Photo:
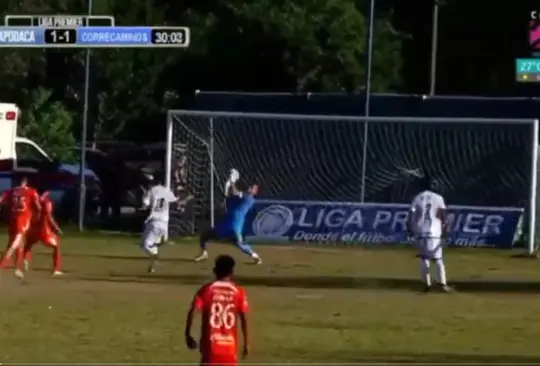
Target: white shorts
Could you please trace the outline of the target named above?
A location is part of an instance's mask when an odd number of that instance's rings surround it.
[[[422,237],[417,239],[420,252],[424,259],[433,260],[442,259],[443,253],[443,240],[439,237]]]
[[[150,221],[145,224],[145,226],[142,238],[142,244],[144,248],[150,248],[155,246],[160,243],[162,239],[167,240],[168,238],[168,223],[161,221]]]

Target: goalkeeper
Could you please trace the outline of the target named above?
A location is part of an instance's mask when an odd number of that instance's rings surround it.
[[[211,239],[224,240],[229,240],[234,244],[245,254],[250,256],[257,265],[263,262],[258,254],[254,252],[249,244],[244,241],[243,234],[243,228],[246,216],[252,208],[255,202],[255,196],[258,192],[258,185],[253,185],[245,190],[241,190],[236,187],[238,183],[230,184],[230,197],[227,201],[228,207],[224,218],[213,228],[205,232],[201,235],[200,242],[201,253],[194,260],[198,262],[208,258],[207,244]]]

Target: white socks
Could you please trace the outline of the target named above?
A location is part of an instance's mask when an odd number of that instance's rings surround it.
[[[442,259],[437,259],[436,262],[437,270],[438,280],[441,285],[445,286],[447,285],[446,272],[444,263]]]
[[[430,266],[430,261],[426,259],[422,259],[421,262],[421,272],[422,280],[426,286],[431,286]]]
[[[430,263],[430,261],[426,259],[421,259],[421,277],[426,286],[431,286]],[[447,284],[446,272],[444,263],[442,259],[436,259],[435,261],[437,273],[437,280],[441,285],[446,286]]]

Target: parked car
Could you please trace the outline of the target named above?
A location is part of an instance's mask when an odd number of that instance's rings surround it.
[[[31,185],[41,190],[49,190],[58,216],[63,219],[75,219],[78,209],[80,164],[63,163],[53,159],[38,145],[34,141],[19,136],[15,140],[15,159],[0,159],[0,193],[12,187],[18,181],[18,177],[24,175],[28,177]],[[91,169],[85,168],[84,173],[86,188],[86,214],[95,214],[101,191],[100,180]]]

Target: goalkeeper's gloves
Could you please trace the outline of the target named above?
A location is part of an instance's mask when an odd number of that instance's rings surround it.
[[[230,189],[238,180],[240,176],[239,172],[235,169],[231,169],[230,172],[228,179],[225,184],[225,193],[228,197]]]
[[[236,183],[239,180],[240,176],[239,171],[235,169],[231,169],[230,172],[228,181],[232,183]]]

